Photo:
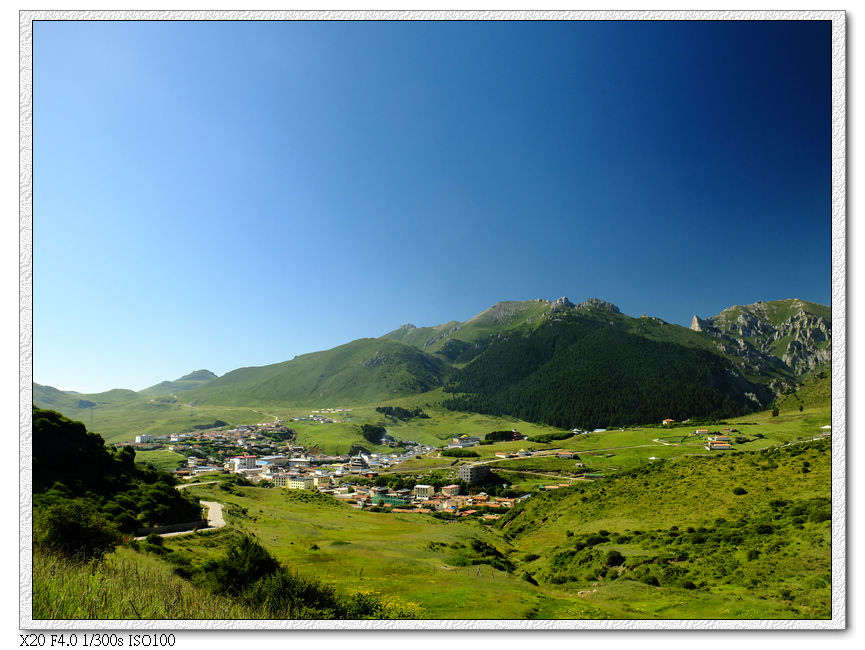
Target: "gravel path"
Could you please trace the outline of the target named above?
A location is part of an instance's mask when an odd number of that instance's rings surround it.
[[[226,526],[223,516],[223,506],[221,503],[213,501],[201,501],[201,504],[208,508],[207,518],[208,524],[208,528],[220,528]]]
[[[208,524],[206,528],[198,528],[199,531],[218,529],[224,527],[226,524],[223,517],[223,505],[215,501],[200,501],[201,505],[207,506],[207,513],[206,518]],[[196,531],[192,530],[163,533],[159,535],[162,537],[169,537],[192,534]],[[195,485],[207,484],[205,483],[199,483],[197,484],[189,484],[177,487],[178,490]],[[147,538],[143,536],[134,538],[137,540],[143,540]],[[218,481],[206,482],[209,483],[215,483]]]

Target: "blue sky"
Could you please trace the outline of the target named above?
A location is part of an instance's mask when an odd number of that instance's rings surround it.
[[[118,386],[137,389],[205,367],[221,374],[237,367],[272,363],[362,337],[379,336],[407,321],[424,326],[467,318],[500,300],[601,297],[636,317],[644,313],[687,326],[693,314],[709,316],[732,304],[793,297],[828,304],[830,295],[830,23],[728,22],[385,22],[205,22],[42,22],[35,27],[34,49],[34,381],[89,393]]]

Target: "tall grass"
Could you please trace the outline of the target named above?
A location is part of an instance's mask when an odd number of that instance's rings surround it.
[[[172,573],[168,567],[151,558],[120,549],[100,562],[78,563],[41,550],[33,551],[33,619],[252,619],[258,617],[258,613],[233,601],[203,591]]]
[[[76,562],[37,547],[33,559],[33,618],[39,620],[180,619],[333,619],[420,618],[421,610],[417,604],[369,590],[345,592],[283,568],[257,582],[233,597],[219,594],[175,575],[170,567],[155,557],[121,548],[101,561]]]

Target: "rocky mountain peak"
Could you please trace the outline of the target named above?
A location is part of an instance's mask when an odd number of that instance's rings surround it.
[[[691,330],[699,332],[705,332],[712,328],[711,323],[707,320],[701,319],[696,315],[694,315],[690,327]]]
[[[576,306],[577,309],[598,308],[606,310],[617,314],[621,313],[618,307],[612,303],[596,298],[589,298]]]
[[[827,315],[825,307],[795,299],[769,302],[758,301],[750,305],[729,307],[715,317],[702,319],[695,315],[689,328],[695,331],[704,332],[717,339],[717,345],[720,350],[741,356],[758,365],[772,364],[778,360],[797,376],[831,361],[831,320],[809,310],[809,308]]]

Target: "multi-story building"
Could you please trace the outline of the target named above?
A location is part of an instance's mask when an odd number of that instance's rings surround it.
[[[242,470],[255,469],[257,457],[253,455],[244,455],[242,456],[237,456],[233,457],[228,461],[231,466],[231,471],[238,472]]]
[[[300,477],[290,477],[288,483],[288,489],[301,489],[306,490],[313,489],[314,485],[314,478],[307,476]]]
[[[419,484],[414,486],[413,493],[415,497],[426,499],[432,497],[435,493],[435,487],[428,485]]]
[[[446,496],[453,496],[458,495],[460,490],[460,486],[456,484],[445,486],[441,488],[441,493]]]
[[[483,464],[465,464],[460,467],[458,471],[458,475],[460,479],[468,483],[478,483],[491,474],[488,466]]]
[[[286,488],[288,487],[290,477],[286,474],[274,474],[271,479],[272,482],[275,487]]]
[[[154,443],[154,436],[149,434],[143,434],[135,436],[135,442],[141,444]]]

